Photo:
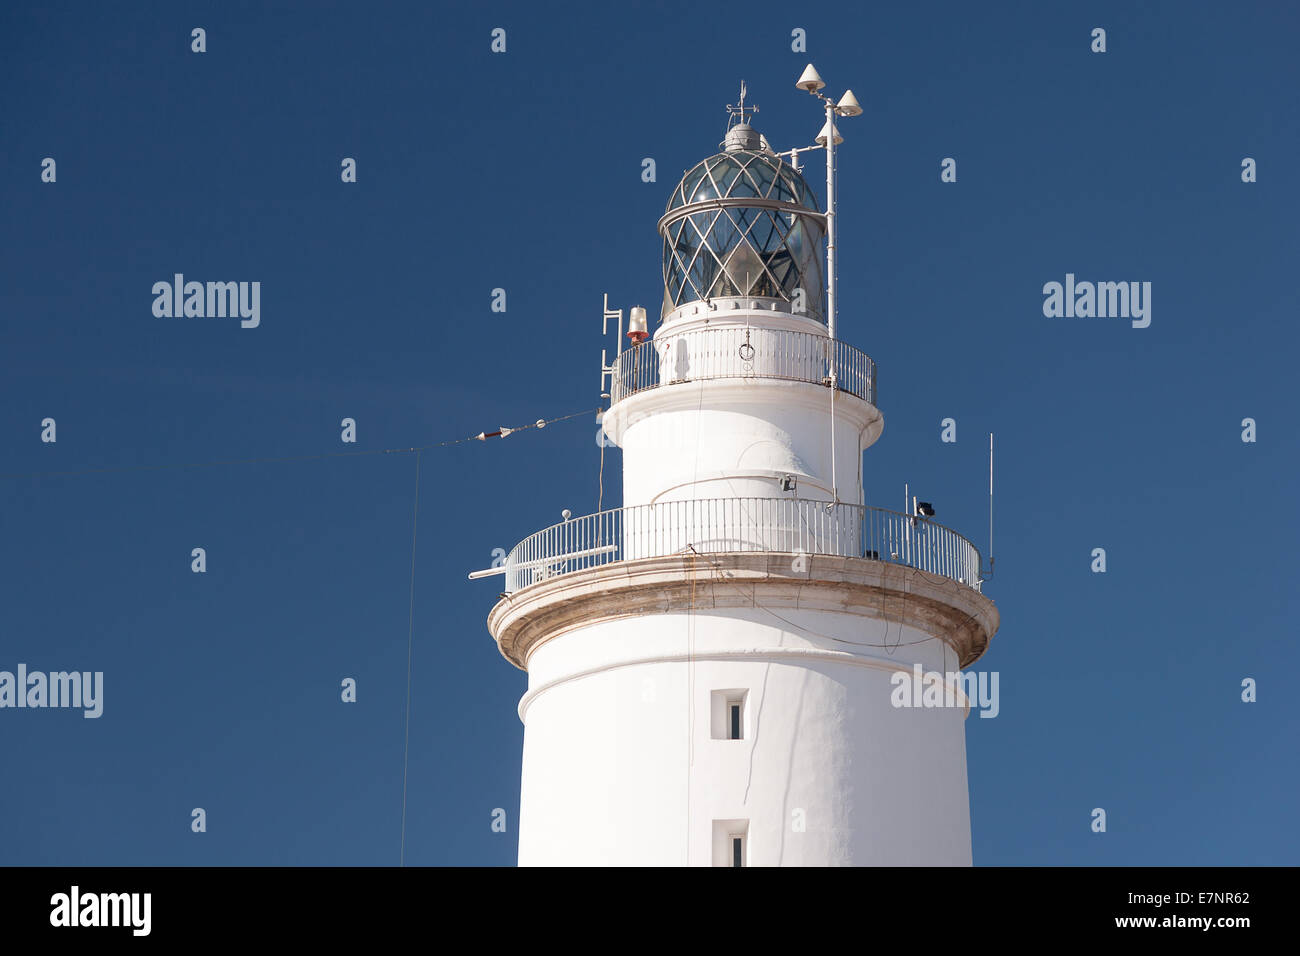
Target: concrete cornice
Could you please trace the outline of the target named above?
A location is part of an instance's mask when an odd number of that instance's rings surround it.
[[[963,668],[982,656],[1000,623],[1000,616],[993,602],[972,588],[948,578],[893,563],[858,558],[778,552],[731,552],[711,554],[683,554],[621,561],[566,574],[524,588],[502,599],[491,611],[486,622],[504,658],[525,671],[532,652],[544,642],[579,627],[631,616],[724,608],[803,609],[846,613],[914,627],[952,646]],[[796,563],[808,570],[795,571]]]

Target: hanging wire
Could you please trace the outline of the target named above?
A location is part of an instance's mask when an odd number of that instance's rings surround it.
[[[516,432],[543,428],[548,425],[569,420],[590,413],[590,408],[578,412],[546,420],[541,419],[525,425],[509,428],[504,426],[493,432],[481,432],[473,436],[422,446],[369,450],[344,451],[309,455],[264,457],[150,465],[121,466],[72,470],[17,473],[0,473],[0,479],[40,478],[81,476],[95,474],[124,473],[177,469],[218,467],[216,466],[310,461],[334,458],[413,453],[475,441],[484,441],[490,437],[506,437]]]
[[[405,734],[403,768],[401,841],[400,847],[399,866],[404,866],[404,858],[409,750],[411,683],[416,555],[420,483],[421,451],[416,451],[416,457],[414,505],[413,509],[410,584],[408,618],[408,650],[406,683]]]
[[[600,459],[598,477],[598,503],[596,511],[597,515],[601,512],[603,505],[603,472],[607,437],[604,428],[603,416],[601,420],[600,443]]]

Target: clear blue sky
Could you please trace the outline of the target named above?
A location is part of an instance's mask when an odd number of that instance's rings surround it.
[[[755,123],[778,148],[811,141],[822,119],[792,82],[811,59],[836,93],[851,85],[866,113],[841,125],[841,336],[876,358],[886,431],[864,461],[868,503],[898,508],[905,480],[952,526],[986,547],[986,433],[998,433],[997,575],[985,588],[1002,609],[1002,628],[979,668],[1000,671],[1001,714],[966,724],[976,864],[1296,864],[1297,716],[1287,681],[1296,678],[1297,403],[1297,12],[1285,4],[603,4],[580,8],[533,4],[6,4],[0,14],[0,471],[6,474],[411,447],[597,406],[601,296],[658,310],[661,251],[654,225],[680,172],[715,150],[742,77],[761,111]],[[383,456],[0,481],[0,669],[104,671],[104,712],[0,710],[0,864],[396,864],[399,850],[414,456]],[[416,581],[406,858],[410,864],[512,864],[523,729],[514,710],[526,678],[500,657],[483,624],[500,584],[464,578],[538,527],[596,509],[598,452],[593,415],[544,430],[424,453]],[[1041,287],[1065,277],[1152,282],[1152,324],[1043,317]],[[179,271],[191,279],[261,281],[261,323],[153,316],[151,286]],[[619,500],[620,453],[608,456],[606,502]],[[358,421],[357,445],[339,443],[342,418]],[[341,158],[357,159],[358,183],[340,183]],[[941,158],[957,159],[958,183],[940,183]],[[939,442],[942,418],[958,420],[958,443]],[[1258,680],[1258,704],[1240,702],[1242,678]],[[357,704],[339,702],[344,676],[358,680]],[[507,29],[507,53],[489,52],[492,28]],[[1109,31],[1104,56],[1088,49],[1095,26]],[[1108,573],[1089,572],[1094,547],[1107,549]],[[1109,812],[1106,835],[1088,830],[1096,806]],[[1240,441],[1242,418],[1258,420],[1258,443]],[[207,29],[207,53],[189,52],[194,26]],[[193,547],[207,549],[207,573],[190,573]],[[1258,160],[1258,183],[1240,182],[1245,156]],[[190,832],[193,807],[207,810],[208,833]],[[508,290],[506,314],[489,311],[494,287]],[[44,417],[57,420],[57,444],[39,441]],[[790,51],[793,28],[807,30],[808,53]],[[57,183],[39,181],[45,156],[57,160]],[[491,832],[494,807],[507,809],[508,833]],[[641,182],[642,158],[657,160],[658,182]]]

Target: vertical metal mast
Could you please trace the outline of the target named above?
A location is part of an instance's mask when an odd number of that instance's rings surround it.
[[[827,290],[828,334],[831,341],[836,339],[836,278],[835,257],[836,241],[835,222],[834,133],[835,104],[826,97],[826,120],[827,128],[826,160],[827,204],[826,220],[827,224]],[[832,389],[835,385],[835,367],[832,361],[830,373],[832,380]]]
[[[837,313],[835,159],[836,115],[853,116],[862,114],[862,110],[851,90],[846,90],[838,105],[834,100],[820,92],[826,85],[813,66],[809,63],[795,85],[824,102],[826,118],[822,133],[817,139],[826,151],[826,226],[827,248],[826,269],[828,352],[828,371],[830,390],[830,435],[832,500],[838,502],[835,426],[835,393],[838,387],[835,344],[837,329]],[[792,160],[796,161],[799,149],[791,150]]]

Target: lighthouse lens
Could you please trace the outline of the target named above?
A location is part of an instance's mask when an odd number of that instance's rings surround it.
[[[820,255],[824,231],[816,197],[801,175],[770,152],[751,150],[734,150],[707,159],[686,173],[672,195],[661,228],[664,239],[664,293],[663,316],[689,302],[731,297],[767,298],[823,322],[824,281]]]

